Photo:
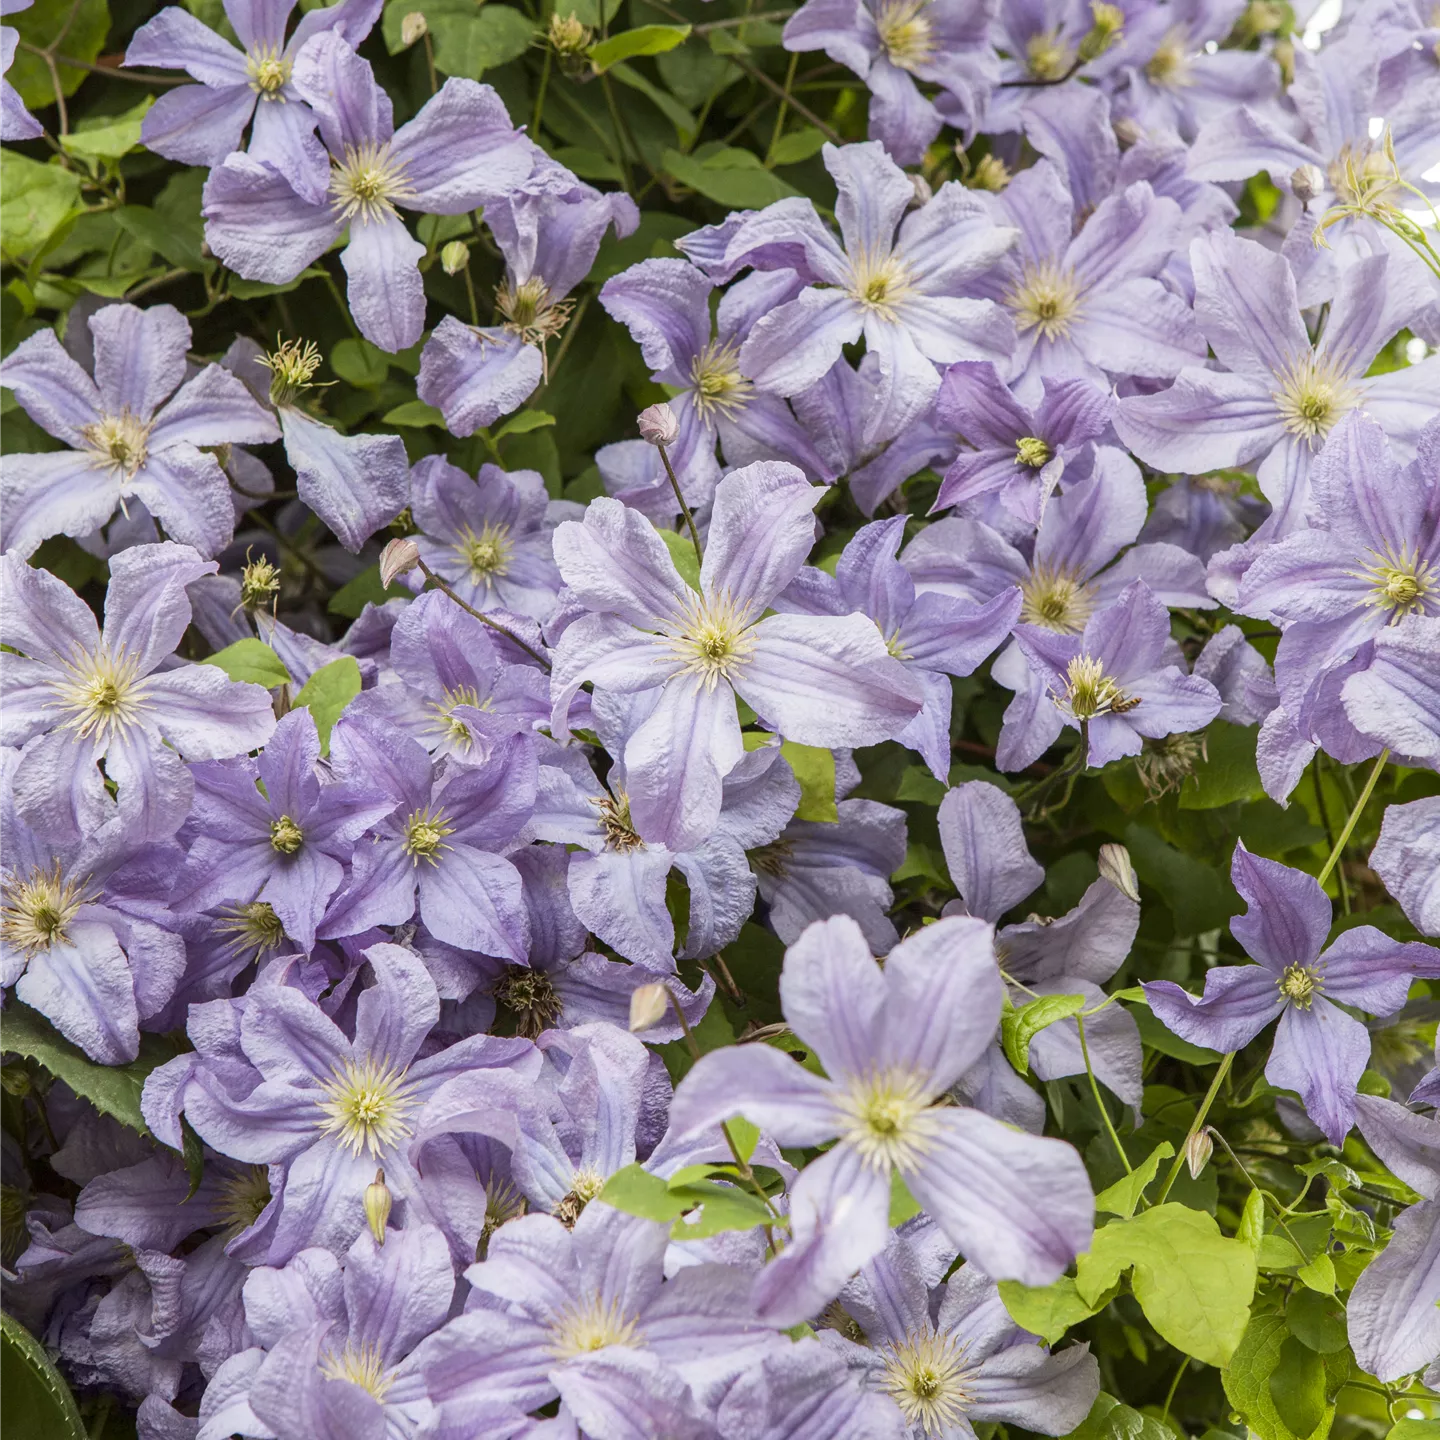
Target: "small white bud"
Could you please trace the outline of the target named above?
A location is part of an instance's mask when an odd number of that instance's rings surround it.
[[[428,33],[428,25],[425,15],[417,10],[406,14],[402,20],[400,33],[402,45],[408,47],[416,43]]]
[[[1139,144],[1145,140],[1147,133],[1144,127],[1137,121],[1129,117],[1121,117],[1113,122],[1112,129],[1120,145],[1124,148],[1129,148]]]
[[[909,176],[914,193],[911,203],[912,207],[924,207],[933,197],[933,190],[927,179],[922,175],[916,173]]]
[[[1188,1139],[1184,1148],[1184,1156],[1191,1178],[1197,1180],[1210,1160],[1214,1147],[1211,1137],[1210,1127],[1206,1126]]]
[[[384,1246],[386,1228],[393,1205],[393,1198],[385,1182],[384,1171],[380,1168],[373,1183],[366,1186],[363,1197],[363,1208],[371,1232],[378,1246]]]
[[[663,983],[653,982],[639,987],[631,993],[628,1027],[631,1033],[639,1033],[652,1027],[664,1017],[670,1005],[669,993]]]
[[[420,552],[414,540],[407,537],[390,540],[381,552],[379,568],[382,585],[387,588],[398,578],[416,568],[420,560]]]
[[[1101,846],[1099,853],[1099,875],[1132,901],[1139,903],[1140,898],[1138,877],[1125,845],[1108,843]]]
[[[442,268],[447,275],[454,276],[465,270],[468,265],[470,256],[469,246],[463,241],[458,239],[445,244],[440,254]]]
[[[1305,163],[1295,169],[1290,176],[1291,189],[1294,196],[1304,204],[1308,204],[1323,192],[1325,185],[1325,176],[1314,163]]]
[[[679,436],[679,419],[668,404],[663,402],[646,408],[638,417],[638,427],[641,438],[655,446],[669,446],[675,444]]]

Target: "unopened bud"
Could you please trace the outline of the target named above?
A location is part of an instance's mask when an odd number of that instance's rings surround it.
[[[404,537],[389,541],[382,550],[379,561],[379,568],[382,585],[387,589],[400,577],[415,569],[420,562],[420,554],[418,546],[412,538]]]
[[[914,193],[911,203],[912,207],[924,207],[933,197],[933,190],[927,179],[922,174],[910,174],[910,179]]]
[[[638,427],[641,438],[651,444],[658,446],[672,446],[679,438],[679,421],[672,408],[666,402],[647,407],[638,417]]]
[[[587,49],[591,41],[591,31],[572,12],[566,15],[553,14],[548,27],[547,38],[552,49],[563,58],[577,56]]]
[[[1310,163],[1305,163],[1296,168],[1290,176],[1291,191],[1298,200],[1307,205],[1323,192],[1325,185],[1325,177],[1317,165]]]
[[[383,1169],[379,1169],[373,1182],[365,1188],[363,1199],[364,1212],[371,1232],[378,1246],[384,1246],[386,1228],[393,1205],[393,1197],[385,1182]]]
[[[459,274],[467,268],[470,256],[469,246],[463,240],[455,240],[445,244],[440,253],[441,267],[447,275],[453,276]]]
[[[1232,40],[1243,47],[1260,36],[1275,33],[1286,21],[1285,7],[1272,0],[1251,0],[1234,27]]]
[[[1210,1160],[1214,1147],[1209,1126],[1205,1126],[1186,1141],[1183,1153],[1191,1179],[1198,1179]]]
[[[670,1005],[669,993],[663,983],[653,982],[641,986],[631,993],[628,1027],[631,1033],[639,1033],[652,1027],[664,1017]]]
[[[402,20],[400,33],[402,45],[408,47],[416,43],[428,33],[428,25],[425,15],[418,11],[406,13]]]
[[[1138,878],[1126,846],[1116,843],[1108,843],[1101,846],[1099,853],[1099,875],[1132,901],[1139,903],[1140,898]]]
[[[1078,48],[1078,58],[1081,63],[1087,63],[1099,57],[1121,36],[1126,15],[1119,5],[1093,1],[1091,6],[1092,18],[1092,27],[1083,38]]]
[[[1130,148],[1142,142],[1146,137],[1147,132],[1141,124],[1131,117],[1122,117],[1113,121],[1112,128],[1119,144],[1124,148]]]
[[[986,154],[976,163],[965,182],[968,188],[997,193],[1005,189],[1011,178],[1010,172],[1004,161],[994,154]]]

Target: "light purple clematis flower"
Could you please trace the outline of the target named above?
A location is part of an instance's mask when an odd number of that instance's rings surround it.
[[[478,1068],[513,1065],[534,1076],[541,1060],[530,1041],[477,1035],[420,1058],[420,1050],[439,1017],[438,995],[418,956],[398,946],[378,943],[365,951],[376,983],[359,993],[352,1037],[298,990],[282,984],[256,985],[231,1020],[231,1053],[184,1055],[151,1073],[143,1104],[156,1135],[180,1148],[179,1111],[217,1152],[247,1163],[284,1167],[283,1185],[274,1188],[280,1204],[268,1256],[269,1264],[284,1264],[310,1245],[341,1253],[366,1226],[363,1193],[381,1167],[394,1200],[396,1221],[425,1222],[430,1213],[421,1177],[408,1158],[408,1146],[425,1102],[445,1081]],[[194,1008],[190,1020],[192,1037],[205,1042],[205,1020]]]
[[[732,1047],[703,1056],[677,1088],[671,1112],[671,1130],[681,1138],[739,1113],[784,1145],[813,1146],[838,1137],[838,1144],[806,1168],[791,1191],[792,1242],[755,1280],[760,1314],[780,1325],[811,1317],[836,1295],[854,1270],[872,1260],[887,1244],[891,1177],[896,1170],[950,1242],[993,1275],[1039,1285],[1053,1281],[1091,1240],[1094,1200],[1081,1159],[1067,1144],[1020,1133],[974,1110],[934,1103],[979,1059],[1000,1020],[1002,990],[989,923],[967,918],[944,918],[895,946],[881,971],[853,920],[840,917],[812,926],[787,952],[779,988],[786,1021],[826,1068],[829,1079],[819,1079],[782,1052],[761,1044]]]
[[[874,623],[860,616],[763,616],[764,610],[798,573],[814,541],[812,511],[823,491],[806,483],[799,469],[779,462],[760,462],[728,476],[718,486],[698,591],[682,581],[659,534],[643,516],[611,499],[592,500],[583,522],[564,522],[555,533],[556,562],[576,598],[592,613],[567,626],[554,653],[552,734],[563,739],[573,696],[587,679],[601,691],[635,694],[661,688],[654,709],[627,741],[623,755],[633,824],[643,838],[678,851],[694,848],[710,833],[721,810],[722,781],[744,754],[735,700],[741,698],[782,735],[803,744],[831,747],[872,744],[902,729],[922,708],[917,685],[889,653]]]
[[[821,50],[862,77],[870,91],[869,131],[902,166],[917,166],[947,120],[972,136],[998,75],[999,65],[988,34],[1000,0],[826,0],[808,0],[786,23],[782,42],[789,51]],[[946,94],[945,116],[918,90],[916,81],[941,87]]]
[[[349,882],[335,899],[319,928],[324,938],[360,934],[374,926],[405,924],[418,911],[428,930],[443,943],[522,963],[530,941],[520,876],[512,863],[497,852],[511,843],[530,816],[536,793],[536,761],[533,749],[519,735],[498,743],[484,761],[437,776],[423,748],[376,717],[342,717],[331,736],[331,763],[337,775],[356,785],[384,791],[394,807],[371,838],[356,845]]]
[[[440,456],[428,456],[415,466],[411,479],[411,509],[420,531],[413,537],[424,562],[471,606],[482,611],[506,610],[543,622],[553,613],[561,582],[553,554],[553,533],[559,514],[568,513],[548,500],[543,478],[534,470],[507,471],[488,463],[481,466],[474,480]],[[404,582],[419,590],[426,583],[418,568]]]
[[[1440,976],[1440,951],[1422,943],[1401,944],[1369,925],[1350,928],[1325,949],[1332,913],[1331,903],[1312,876],[1249,853],[1241,843],[1235,850],[1230,878],[1249,908],[1231,922],[1231,931],[1257,965],[1223,966],[1208,972],[1203,997],[1195,998],[1168,980],[1145,983],[1146,996],[1155,1015],[1181,1038],[1225,1053],[1241,1049],[1275,1018],[1280,1021],[1265,1074],[1272,1085],[1298,1092],[1308,1115],[1333,1144],[1340,1145],[1354,1122],[1356,1086],[1369,1058],[1371,1042],[1367,1028],[1332,1002],[1338,1001],[1384,1017],[1404,1005],[1412,978]]]
[[[1373,655],[1368,666],[1348,676],[1340,688],[1340,697],[1348,722],[1363,735],[1410,762],[1440,771],[1440,615],[1426,616],[1414,613],[1384,628],[1373,641]]]
[[[945,1242],[926,1218],[891,1234],[883,1253],[866,1265],[841,1293],[838,1305],[858,1324],[865,1343],[856,1343],[832,1329],[819,1331],[821,1341],[861,1376],[868,1390],[888,1397],[903,1417],[912,1440],[972,1440],[975,1423],[999,1420],[1045,1435],[1067,1435],[1086,1417],[1100,1390],[1099,1367],[1086,1344],[1073,1345],[1053,1354],[1013,1321],[1000,1298],[996,1284],[973,1264],[963,1264],[936,1290],[937,1249]]]
[[[1222,700],[1211,682],[1187,673],[1173,661],[1179,652],[1170,637],[1169,611],[1142,580],[1128,585],[1113,605],[1092,616],[1080,636],[1029,625],[1018,626],[1015,639],[1037,683],[1022,683],[1007,710],[996,761],[1002,770],[1023,769],[1043,754],[1067,726],[1088,735],[1087,765],[1099,767],[1142,750],[1142,740],[1201,730],[1221,711]]]
[[[45,132],[43,127],[27,110],[14,86],[0,78],[0,140],[18,141],[36,138]],[[18,46],[19,32],[12,26],[0,26],[0,76],[8,72],[14,60]],[[30,8],[34,0],[0,0],[0,15],[9,15]]]
[[[26,558],[50,535],[88,536],[131,499],[141,501],[172,538],[209,556],[223,548],[234,534],[235,514],[229,482],[215,455],[202,447],[276,440],[279,429],[234,375],[214,364],[186,382],[187,354],[192,340],[189,322],[172,306],[107,305],[89,318],[94,344],[94,379],[65,351],[53,331],[40,331],[21,343],[0,364],[0,384],[10,388],[27,415],[71,449],[7,457],[0,497],[6,551]]]
[[[926,204],[907,215],[916,198],[913,184],[876,141],[836,148],[827,144],[822,155],[839,191],[835,211],[842,239],[838,242],[807,199],[788,199],[737,219],[724,253],[724,269],[794,270],[807,287],[756,323],[741,350],[739,369],[761,389],[788,397],[819,383],[849,345],[864,337],[868,351],[879,356],[879,399],[875,416],[893,429],[903,418],[916,419],[928,408],[940,384],[936,366],[972,358],[1006,363],[1015,346],[1013,327],[1001,309],[990,301],[972,298],[974,282],[1013,246],[1016,232],[994,222],[984,202],[955,181],[945,185]]]
[[[1378,840],[1370,858],[1371,865],[1419,932],[1440,937],[1440,797],[1432,797],[1386,808]]]
[[[258,760],[242,759],[193,766],[197,800],[182,835],[189,847],[184,869],[177,878],[169,903],[182,910],[207,910],[227,901],[249,903],[261,898],[273,908],[289,938],[306,953],[314,946],[316,926],[341,882],[355,841],[394,807],[393,798],[377,789],[323,779],[317,768],[321,749],[314,719],[307,708],[283,716]]]
[[[502,198],[530,174],[533,147],[511,126],[503,105],[491,88],[466,79],[450,79],[409,123],[394,131],[390,99],[375,81],[370,67],[333,30],[310,39],[296,58],[291,82],[315,112],[331,164],[328,194],[297,193],[286,173],[243,154],[233,154],[212,171],[203,193],[207,243],[229,268],[248,279],[283,284],[294,278],[349,230],[349,242],[342,255],[351,311],[365,338],[393,353],[416,343],[424,327],[425,297],[418,262],[425,249],[406,231],[396,207],[432,214],[462,214]]]
[[[123,63],[184,69],[201,84],[163,91],[142,121],[141,143],[156,153],[189,166],[217,166],[241,146],[243,130],[254,119],[249,155],[288,176],[297,191],[318,202],[328,185],[328,159],[315,137],[316,117],[291,79],[297,53],[310,38],[325,31],[336,31],[351,47],[358,48],[380,14],[380,0],[349,0],[304,14],[287,43],[285,33],[295,3],[263,4],[253,0],[230,0],[224,10],[244,53],[180,6],[168,6],[134,33]]]
[[[780,397],[762,392],[740,370],[739,353],[755,324],[773,309],[794,299],[804,282],[791,271],[752,275],[730,286],[719,302],[713,332],[709,301],[716,286],[704,272],[682,260],[659,258],[643,261],[608,280],[599,295],[606,312],[627,327],[641,349],[654,381],[675,390],[668,402],[679,423],[679,435],[668,451],[688,504],[707,508],[723,472],[714,452],[718,441],[729,466],[742,466],[760,459],[782,459],[798,465],[814,479],[830,481],[835,474]],[[643,469],[628,482],[635,489],[651,480],[670,494],[668,479],[652,446],[632,452]]]
[[[944,783],[950,772],[951,676],[969,676],[1010,634],[1021,612],[1022,598],[1019,588],[1008,587],[980,606],[969,605],[954,597],[934,592],[918,594],[912,576],[895,557],[909,517],[902,515],[861,526],[840,556],[834,575],[807,565],[773,604],[780,613],[813,616],[859,614],[873,620],[890,654],[908,670],[924,696],[923,710],[892,738],[919,752],[935,777]]]
[[[1115,423],[1118,434],[1142,461],[1161,470],[1194,474],[1257,463],[1259,486],[1276,511],[1263,534],[1282,536],[1302,525],[1310,499],[1310,475],[1317,453],[1344,415],[1362,405],[1408,453],[1436,411],[1435,396],[1440,385],[1440,357],[1367,379],[1365,373],[1380,348],[1413,319],[1425,295],[1420,284],[1397,272],[1384,255],[1361,260],[1346,270],[1318,343],[1312,345],[1299,307],[1293,274],[1285,258],[1224,230],[1194,241],[1189,249],[1196,287],[1195,318],[1225,370],[1186,366],[1167,390],[1121,399]]]
[[[14,778],[17,810],[40,834],[60,842],[79,839],[118,813],[132,842],[172,835],[188,813],[194,786],[186,761],[226,759],[264,745],[276,726],[270,696],[260,685],[235,682],[214,666],[181,664],[165,669],[191,618],[185,584],[218,568],[186,546],[168,543],[131,547],[112,558],[103,633],[89,607],[59,579],[11,554],[0,557],[0,640],[19,654],[5,655],[6,699],[0,742],[24,747]],[[106,791],[106,778],[118,786],[115,802]]]
[[[448,430],[465,437],[521,405],[547,373],[546,345],[566,328],[573,304],[564,297],[588,274],[608,227],[622,238],[634,232],[640,215],[628,194],[598,192],[547,158],[537,157],[535,169],[522,190],[485,206],[485,218],[506,261],[506,278],[495,294],[498,324],[478,328],[449,315],[440,322],[422,352],[417,394],[443,412]]]

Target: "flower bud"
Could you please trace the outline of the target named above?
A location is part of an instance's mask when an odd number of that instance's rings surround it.
[[[641,986],[631,993],[628,1027],[631,1033],[639,1033],[652,1027],[664,1017],[670,1005],[669,993],[662,983],[654,982]]]
[[[1118,142],[1124,148],[1131,148],[1145,140],[1147,133],[1144,127],[1131,117],[1122,117],[1113,121],[1112,128]]]
[[[1210,1127],[1205,1126],[1186,1141],[1183,1153],[1191,1179],[1198,1179],[1210,1160],[1214,1148]]]
[[[428,24],[425,15],[417,10],[406,14],[402,19],[400,32],[401,42],[404,47],[409,47],[425,36],[428,32]]]
[[[655,446],[669,446],[675,444],[679,436],[679,419],[668,404],[663,402],[643,410],[638,418],[638,427],[641,438]]]
[[[1091,0],[1092,26],[1082,40],[1078,48],[1078,58],[1081,63],[1087,63],[1099,57],[1121,36],[1126,15],[1119,5]]]
[[[1117,843],[1108,843],[1101,846],[1099,853],[1099,876],[1110,883],[1124,895],[1137,903],[1140,899],[1138,878],[1126,847]]]
[[[572,57],[580,55],[591,43],[591,31],[583,25],[573,11],[566,15],[552,14],[546,36],[552,49],[562,57]]]
[[[440,254],[442,268],[447,275],[453,276],[459,274],[467,268],[470,256],[469,246],[463,240],[453,240],[443,247]]]
[[[373,1182],[365,1187],[363,1199],[363,1208],[371,1232],[378,1246],[384,1245],[387,1224],[393,1205],[393,1197],[385,1182],[383,1169],[379,1169]]]
[[[1311,163],[1305,163],[1296,168],[1290,176],[1291,191],[1298,200],[1307,205],[1319,195],[1325,187],[1325,177],[1317,165]]]
[[[927,179],[922,174],[911,174],[909,177],[914,193],[910,206],[918,208],[928,204],[933,197],[933,190]]]
[[[380,578],[384,587],[388,588],[401,576],[415,569],[420,561],[420,553],[416,541],[407,537],[390,540],[383,549],[379,561]]]

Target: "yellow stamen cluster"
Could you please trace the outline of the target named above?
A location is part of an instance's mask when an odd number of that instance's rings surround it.
[[[475,688],[470,686],[459,686],[444,691],[441,700],[430,704],[434,717],[429,727],[432,732],[440,734],[445,740],[460,750],[468,749],[474,741],[468,726],[453,713],[458,707],[467,707],[485,711],[493,709],[492,700],[488,696],[482,700]]]
[[[882,0],[875,13],[875,22],[880,40],[891,63],[902,70],[913,71],[935,57],[936,45],[932,22],[925,13],[929,6],[929,0]]]
[[[1391,623],[1397,623],[1412,611],[1428,612],[1431,601],[1440,601],[1440,572],[1432,561],[1422,557],[1410,545],[1403,545],[1398,551],[1388,546],[1382,551],[1372,551],[1373,562],[1355,576],[1370,583],[1372,589],[1366,603],[1373,607],[1391,612]]]
[[[1147,78],[1158,87],[1173,90],[1181,89],[1193,83],[1190,46],[1185,29],[1174,27],[1168,31],[1144,68]]]
[[[503,284],[496,290],[496,307],[505,318],[504,329],[520,336],[525,343],[540,347],[563,331],[573,308],[573,300],[552,300],[547,286],[538,276],[516,285]]]
[[[358,218],[364,224],[394,216],[396,203],[404,204],[415,199],[415,192],[408,179],[404,164],[393,156],[390,142],[367,141],[358,146],[346,146],[343,160],[333,161],[330,187],[331,205],[341,219],[348,221]]]
[[[1063,634],[1079,634],[1096,606],[1093,589],[1075,573],[1064,568],[1036,565],[1022,581],[1022,596],[1021,621]]]
[[[281,586],[281,571],[263,553],[258,560],[251,561],[248,549],[246,562],[242,569],[240,579],[241,592],[240,607],[250,613],[268,605],[273,609]]]
[[[1287,966],[1277,984],[1282,995],[1298,1009],[1307,1010],[1311,1008],[1314,998],[1323,992],[1323,979],[1313,967],[1297,964]]]
[[[227,947],[233,955],[254,952],[257,957],[278,949],[287,939],[282,923],[271,905],[267,902],[258,900],[226,909],[214,927],[218,933],[230,937]]]
[[[137,722],[149,705],[148,686],[139,673],[138,660],[122,654],[116,658],[103,649],[93,654],[81,656],[66,665],[66,677],[57,687],[57,700],[66,717],[62,727],[85,739],[92,739],[99,745],[105,744]]]
[[[66,878],[57,859],[48,869],[34,868],[28,876],[8,875],[0,889],[0,933],[10,947],[29,957],[47,952],[54,946],[69,943],[68,927],[89,897],[86,882]]]
[[[897,306],[912,295],[911,276],[905,264],[894,254],[875,256],[864,253],[851,261],[848,294],[866,310],[887,321],[895,321],[898,316]]]
[[[1025,436],[1018,440],[1016,446],[1016,463],[1035,469],[1039,469],[1049,462],[1052,452],[1047,442],[1036,436]]]
[[[716,412],[730,419],[746,406],[753,390],[753,383],[742,375],[738,366],[739,345],[732,341],[727,343],[713,342],[696,358],[692,368],[695,404],[700,414],[707,417]]]
[[[262,100],[283,103],[286,99],[280,92],[289,80],[292,68],[291,61],[283,55],[275,45],[253,48],[247,56],[246,71],[250,87]]]
[[[854,1146],[866,1164],[876,1170],[912,1169],[928,1150],[938,1132],[937,1117],[922,1077],[902,1070],[889,1070],[851,1078],[840,1100],[842,1138]]]
[[[513,552],[510,527],[503,524],[496,524],[486,521],[478,534],[467,526],[459,532],[459,540],[454,549],[469,571],[472,581],[477,584],[488,584],[495,579],[501,578],[508,572]]]
[[[1006,305],[1014,314],[1017,331],[1037,330],[1043,339],[1053,340],[1065,337],[1082,314],[1082,293],[1080,283],[1072,271],[1061,268],[1056,262],[1048,260],[1036,264],[1026,263],[1017,283],[1004,298]]]
[[[327,1097],[317,1105],[323,1117],[318,1126],[321,1132],[336,1136],[341,1145],[357,1155],[367,1150],[373,1157],[407,1139],[412,1132],[408,1117],[416,1102],[404,1068],[369,1058],[361,1062],[346,1060],[321,1087]]]
[[[599,811],[598,822],[604,837],[606,850],[628,852],[645,848],[645,843],[634,827],[627,792],[617,791],[613,797],[608,795],[592,799]]]
[[[1360,392],[1334,360],[1311,351],[1274,376],[1278,387],[1271,395],[1287,431],[1316,447],[1339,420],[1359,403]]]
[[[452,848],[444,840],[455,829],[442,809],[428,807],[411,812],[404,822],[402,845],[404,852],[411,857],[413,867],[423,860],[432,866],[437,864],[439,852]]]
[[[288,404],[301,392],[311,386],[313,376],[322,362],[321,352],[314,342],[291,340],[279,344],[276,350],[260,358],[258,362],[272,373],[269,397],[273,404],[280,406]]]
[[[1121,714],[1133,709],[1141,703],[1139,698],[1127,697],[1114,678],[1105,673],[1103,662],[1088,655],[1079,655],[1068,663],[1063,692],[1056,699],[1057,705],[1078,721],[1090,720],[1106,714]]]
[[[358,1346],[347,1345],[339,1354],[329,1353],[320,1358],[319,1369],[327,1379],[347,1381],[365,1390],[377,1401],[383,1401],[395,1378],[386,1372],[378,1346],[371,1341]]]
[[[92,463],[98,468],[111,471],[117,480],[130,480],[148,459],[148,441],[151,427],[126,409],[116,415],[105,415],[98,421],[82,428],[82,433],[92,457]]]
[[[281,815],[278,819],[272,822],[270,828],[270,842],[273,849],[282,855],[292,855],[299,851],[304,842],[304,835],[300,826],[289,815]]]
[[[683,608],[672,620],[673,632],[666,637],[666,643],[679,662],[678,674],[693,674],[699,677],[707,690],[713,690],[722,679],[728,681],[748,662],[756,642],[750,627],[755,616],[753,603],[734,604],[727,593],[708,598],[692,592],[683,603]]]
[[[972,1404],[974,1371],[966,1362],[967,1347],[953,1337],[928,1330],[908,1335],[904,1341],[883,1350],[882,1388],[890,1395],[911,1425],[920,1427],[928,1436],[960,1429],[965,1413]]]
[[[611,1346],[628,1347],[637,1343],[637,1321],[625,1313],[618,1298],[606,1302],[594,1294],[577,1301],[558,1314],[552,1324],[551,1353],[558,1359],[570,1358],[595,1352]]]
[[[586,1166],[574,1172],[570,1189],[556,1206],[554,1212],[556,1217],[571,1229],[588,1204],[598,1196],[604,1187],[605,1179],[595,1168]]]
[[[222,1228],[236,1235],[255,1223],[272,1198],[267,1167],[260,1165],[249,1165],[222,1181],[217,1205]]]
[[[1069,70],[1074,60],[1074,52],[1059,36],[1056,30],[1034,34],[1029,40],[1026,47],[1026,62],[1030,78],[1051,81],[1057,80]]]

